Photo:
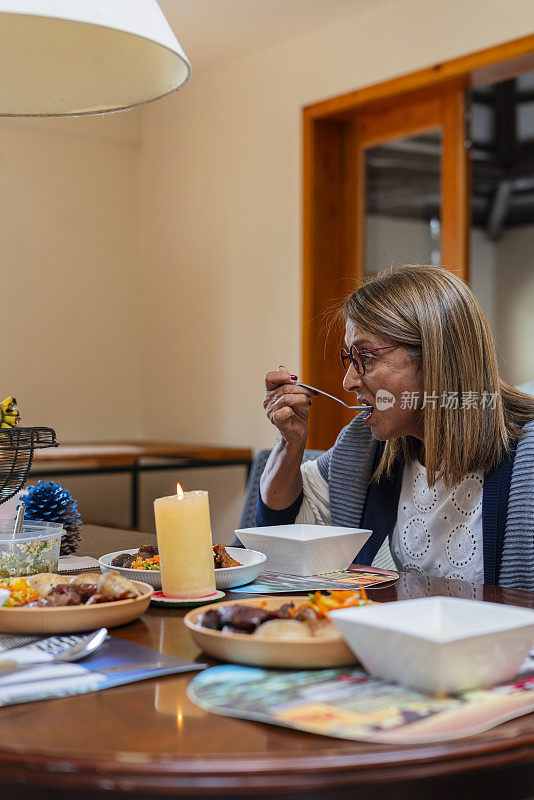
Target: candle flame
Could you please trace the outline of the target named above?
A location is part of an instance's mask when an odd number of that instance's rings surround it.
[[[180,483],[177,483],[176,489],[176,493],[178,497],[179,500],[183,499],[184,493]]]

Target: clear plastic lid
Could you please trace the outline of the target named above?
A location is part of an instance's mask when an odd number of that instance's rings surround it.
[[[0,523],[0,546],[5,543],[12,541],[20,542],[28,542],[40,540],[53,539],[64,534],[64,528],[60,523],[56,523],[30,520],[25,521],[19,534],[15,539],[14,534],[14,520],[2,520]]]

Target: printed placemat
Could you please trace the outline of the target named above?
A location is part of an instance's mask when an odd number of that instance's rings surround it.
[[[514,681],[487,689],[473,690],[457,696],[432,696],[403,686],[374,679],[361,670],[349,668],[292,671],[270,670],[232,665],[217,666],[201,673],[189,684],[188,695],[193,702],[212,713],[289,727],[307,732],[346,739],[403,745],[430,743],[456,739],[482,732],[511,719],[534,711],[534,649]]]
[[[304,576],[276,573],[262,573],[254,582],[238,587],[232,588],[231,592],[243,592],[259,594],[286,593],[291,591],[336,590],[353,590],[363,587],[370,587],[399,579],[398,573],[388,570],[355,565],[344,571],[331,572],[315,576]]]

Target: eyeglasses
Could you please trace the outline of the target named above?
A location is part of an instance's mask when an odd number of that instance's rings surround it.
[[[345,372],[347,372],[351,364],[353,365],[357,373],[361,376],[365,375],[366,369],[367,354],[379,351],[398,347],[398,345],[393,345],[379,348],[359,350],[355,345],[351,345],[349,351],[342,347],[340,354],[342,363]]]

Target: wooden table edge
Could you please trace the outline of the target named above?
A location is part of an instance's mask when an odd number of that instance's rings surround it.
[[[0,755],[0,784],[35,786],[53,786],[63,789],[112,789],[161,793],[204,793],[207,789],[234,792],[291,790],[310,791],[326,787],[335,788],[368,783],[381,784],[418,778],[460,775],[507,766],[534,765],[534,734],[503,741],[481,743],[476,752],[460,750],[465,740],[458,741],[458,747],[451,751],[435,745],[401,748],[408,758],[399,764],[399,746],[392,753],[385,744],[380,752],[360,754],[355,758],[352,754],[277,758],[222,758],[185,760],[147,757],[145,753],[129,752],[127,758],[109,756],[90,759],[78,757],[3,751]],[[514,753],[505,752],[513,747]]]

